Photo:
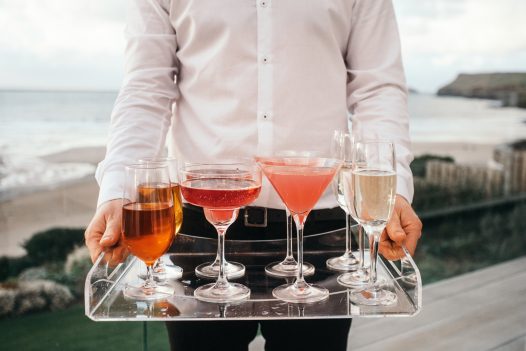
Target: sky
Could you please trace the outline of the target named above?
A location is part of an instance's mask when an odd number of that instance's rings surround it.
[[[122,80],[123,66],[125,7],[126,0],[97,0],[83,1],[61,0],[0,0],[0,89],[46,89],[117,90]],[[409,86],[421,92],[434,92],[440,87],[450,82],[460,73],[526,71],[526,0],[393,0],[397,14],[402,44],[403,56]]]

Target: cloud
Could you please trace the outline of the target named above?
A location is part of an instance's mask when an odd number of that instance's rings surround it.
[[[526,70],[526,60],[521,63],[517,62],[517,58],[526,56],[526,0],[502,0],[498,1],[488,0],[395,0],[406,68],[409,82],[422,81],[417,76],[426,76],[428,81],[421,85],[426,90],[435,90],[442,84],[452,79],[451,77],[462,71],[493,71]],[[443,78],[439,77],[437,72],[448,73]]]
[[[0,88],[46,88],[118,89],[122,78],[124,44],[125,0],[93,0],[87,1],[63,0],[0,0]],[[404,59],[409,85],[423,91],[434,91],[461,72],[526,70],[526,0],[393,0],[397,12],[402,42]]]
[[[98,0],[83,2],[67,0],[25,0],[7,1],[0,1],[0,30],[3,34],[0,38],[0,62],[7,72],[0,82],[5,87],[32,87],[49,86],[63,88],[89,88],[97,86],[99,81],[103,86],[98,88],[115,88],[119,85],[124,47],[123,33],[125,12],[125,0],[114,0],[110,1]],[[108,82],[105,76],[110,65],[117,73],[112,76],[116,81]],[[96,75],[86,75],[85,72],[90,72]]]

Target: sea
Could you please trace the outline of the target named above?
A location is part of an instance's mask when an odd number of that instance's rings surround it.
[[[95,172],[94,164],[80,162],[53,163],[43,160],[43,156],[79,147],[104,146],[107,139],[110,115],[118,92],[10,91],[0,91],[0,200],[22,189],[48,187],[90,176]],[[450,97],[440,97],[429,94],[411,94],[409,98],[409,110],[411,118],[411,135],[413,142],[464,142],[482,144],[498,144],[526,138],[526,109],[501,107],[499,101]]]

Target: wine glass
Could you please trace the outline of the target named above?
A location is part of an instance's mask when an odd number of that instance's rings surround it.
[[[392,214],[394,207],[396,195],[396,161],[394,144],[388,141],[376,140],[355,142],[352,154],[352,170],[344,185],[352,187],[349,192],[352,196],[352,206],[356,212],[357,219],[363,227],[370,239],[370,255],[371,263],[369,284],[364,289],[351,291],[350,301],[359,305],[390,305],[396,303],[397,299],[396,294],[383,288],[377,280],[377,264],[378,248],[380,237]]]
[[[175,223],[175,235],[179,234],[183,219],[182,200],[178,178],[178,162],[176,158],[170,157],[160,157],[156,158],[144,158],[138,161],[139,163],[152,164],[158,163],[159,164],[167,164],[172,193],[173,194]],[[159,284],[165,284],[168,278],[173,280],[181,278],[183,272],[182,268],[172,263],[171,261],[165,262],[162,255],[155,263],[153,272],[154,278]]]
[[[351,229],[351,215],[344,197],[344,171],[351,168],[351,158],[346,156],[352,156],[345,151],[352,148],[352,137],[347,133],[340,130],[336,130],[333,135],[332,146],[332,153],[338,158],[342,158],[343,162],[342,167],[335,177],[333,184],[338,203],[346,215],[346,226],[345,230],[346,238],[346,249],[343,255],[337,257],[329,258],[326,262],[327,268],[338,271],[352,271],[357,269],[359,265],[359,260],[353,255],[351,241],[352,236]]]
[[[292,235],[293,221],[291,213],[285,205],[286,217],[286,256],[284,260],[270,263],[265,267],[265,271],[268,275],[276,277],[295,277],[297,274],[298,264],[293,255],[293,242]],[[278,153],[277,155],[281,157],[302,156],[308,156],[309,152],[303,152],[299,153],[292,150],[287,150]],[[303,262],[302,268],[304,276],[313,275],[315,271],[315,267],[311,263]],[[257,156],[255,160],[258,160]]]
[[[225,235],[228,228],[237,218],[240,207],[247,206],[257,198],[261,189],[261,172],[253,162],[246,161],[241,163],[219,164],[210,164],[188,163],[183,164],[180,171],[181,179],[181,191],[184,198],[190,203],[203,208],[206,219],[216,228],[218,235],[219,272],[216,283],[205,284],[194,291],[194,296],[203,301],[223,303],[245,299],[250,296],[250,289],[242,284],[228,282],[225,270],[225,260],[224,255]]]
[[[144,262],[147,267],[146,279],[138,283],[128,283],[124,290],[124,296],[140,300],[151,300],[169,297],[174,292],[171,288],[158,286],[153,277],[153,263],[168,250],[174,238],[175,228],[174,205],[167,165],[163,164],[135,164],[125,167],[125,183],[123,195],[122,214],[122,241],[129,251]]]
[[[279,286],[273,290],[273,296],[283,301],[295,303],[308,303],[320,301],[328,298],[329,292],[326,288],[309,284],[304,280],[303,265],[303,229],[308,215],[341,166],[341,160],[321,157],[317,157],[312,154],[308,156],[297,156],[285,157],[281,156],[257,157],[258,162],[264,173],[292,215],[296,224],[298,240],[298,268],[295,282]]]
[[[343,200],[345,201],[347,210],[352,219],[358,224],[358,266],[352,271],[341,274],[337,279],[340,284],[347,287],[356,288],[362,287],[368,284],[370,279],[368,267],[365,266],[365,256],[364,252],[365,248],[365,236],[363,228],[358,219],[353,199],[353,188],[350,186],[352,181],[352,168],[343,166],[339,173],[339,191],[343,191]],[[349,160],[349,167],[352,163],[352,153],[354,142],[352,135],[346,133],[342,136],[343,140],[343,150],[344,160]]]

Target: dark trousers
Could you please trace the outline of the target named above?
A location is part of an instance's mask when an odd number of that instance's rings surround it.
[[[343,351],[347,349],[347,339],[351,324],[351,319],[308,319],[302,320],[222,321],[190,321],[166,322],[172,351],[188,351],[213,350],[244,351],[248,350],[248,344],[255,338],[259,325],[265,341],[265,351],[291,350],[320,350]],[[285,238],[285,221],[270,223],[266,228],[244,227],[242,212],[237,220],[227,231],[227,237],[239,239],[269,239],[278,237]],[[184,208],[182,233],[204,236],[214,238],[218,236],[215,230],[207,221],[202,213],[193,209]],[[305,235],[313,234],[332,230],[344,227],[345,221],[343,212],[340,219],[323,220],[307,222],[305,229]]]

